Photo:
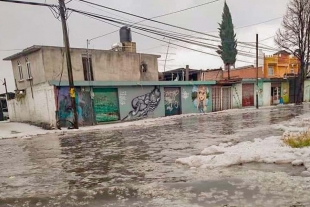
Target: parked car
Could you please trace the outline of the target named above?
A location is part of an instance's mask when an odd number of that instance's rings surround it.
[[[5,108],[1,111],[3,111],[3,115],[5,120],[9,119],[8,109],[6,108]]]

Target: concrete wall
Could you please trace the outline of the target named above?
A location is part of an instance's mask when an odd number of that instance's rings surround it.
[[[241,108],[242,106],[242,84],[241,83],[233,85],[231,89],[232,91],[231,90],[232,98],[232,108]]]
[[[306,80],[304,83],[304,101],[306,102],[310,102],[310,80]]]
[[[68,80],[67,65],[66,60],[66,56],[63,48],[53,47],[48,47],[42,49],[45,71],[45,76],[46,80],[60,80],[61,74],[62,76],[61,80]],[[81,51],[77,50],[71,50],[71,58],[73,74],[73,77],[75,81],[82,80],[80,81],[84,80],[84,77],[82,61],[82,56]]]
[[[210,86],[202,85],[201,86],[203,87],[195,86],[185,86],[181,87],[182,112],[183,114],[192,113],[200,113],[199,109],[197,107],[197,96],[196,94],[198,90],[202,88],[204,92],[205,90],[206,92],[206,97],[205,102],[204,102],[206,106],[206,110],[203,111],[206,112],[212,112],[212,90]]]
[[[95,80],[106,81],[140,81],[138,80],[145,81],[158,81],[158,63],[157,58],[158,56],[142,54],[125,52],[121,52],[105,51],[104,52],[98,51],[92,51],[93,67]],[[140,71],[140,65],[143,60],[148,66],[147,72],[144,73]]]
[[[44,83],[45,84],[40,84],[33,87],[33,98],[30,87],[26,91],[25,97],[18,99],[20,98],[13,99],[8,101],[8,108],[11,121],[16,122],[32,122],[36,124],[45,124],[55,126],[56,122],[55,113],[56,109],[55,100],[55,96],[54,87]]]
[[[16,81],[17,88],[20,90],[26,89],[26,88],[30,87],[32,81],[32,85],[34,85],[45,82],[46,81],[43,62],[42,53],[40,50],[25,56],[20,57],[12,61],[13,74]],[[26,57],[30,63],[32,76],[34,78],[32,79],[33,80],[28,79],[28,75],[26,63]],[[21,64],[23,73],[23,78],[21,81],[20,78],[18,67],[18,61]]]
[[[96,81],[158,81],[158,63],[157,58],[160,56],[136,53],[124,52],[119,52],[99,50],[90,50],[94,79]],[[63,71],[62,80],[68,80],[66,61],[62,48],[52,47],[45,47],[43,50],[43,55],[46,73],[46,80],[59,80],[62,69]],[[84,81],[84,76],[82,60],[82,56],[86,56],[87,52],[85,49],[72,49],[71,52],[72,65],[74,80],[79,81]],[[140,72],[140,65],[143,60],[146,63],[148,68],[146,72]]]
[[[269,82],[264,82],[263,85],[263,106],[270,106],[271,104],[271,83]]]
[[[127,86],[129,87],[119,87],[118,89],[120,117],[121,120],[132,120],[139,119],[147,117],[150,118],[161,117],[165,116],[164,97],[164,87],[158,87],[156,88],[152,86],[142,87],[137,86],[133,87]],[[148,104],[151,103],[153,104]]]

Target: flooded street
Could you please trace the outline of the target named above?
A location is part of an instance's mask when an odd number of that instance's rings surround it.
[[[310,179],[299,176],[305,167],[294,167],[290,165],[260,164],[252,163],[224,168],[208,169],[196,169],[174,163],[176,159],[199,154],[205,147],[230,142],[234,144],[244,141],[251,141],[257,138],[266,138],[272,136],[281,136],[283,132],[278,125],[285,126],[290,120],[299,115],[310,113],[309,105],[303,106],[287,106],[256,110],[236,110],[229,112],[212,113],[205,115],[179,118],[158,126],[129,127],[119,130],[83,132],[78,134],[58,135],[41,135],[37,137],[0,140],[0,207],[16,206],[67,206],[85,206],[89,207],[110,206],[212,206],[285,206],[289,207],[310,206]]]

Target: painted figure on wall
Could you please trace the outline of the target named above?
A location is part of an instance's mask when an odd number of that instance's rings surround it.
[[[137,119],[147,117],[149,113],[153,112],[158,106],[160,102],[161,98],[161,92],[159,87],[155,86],[153,90],[149,93],[136,97],[131,102],[133,110],[131,110],[128,114],[123,120]]]
[[[91,110],[90,101],[91,101],[89,93],[78,89],[76,92],[75,100],[76,102],[77,110],[79,125],[90,125],[92,121],[91,114],[90,116]],[[58,92],[58,117],[61,122],[61,124],[65,126],[66,124],[66,120],[70,121],[72,122],[74,118],[72,105],[68,87],[61,87]]]
[[[192,92],[192,98],[194,105],[200,113],[206,113],[207,111],[208,101],[209,95],[209,91],[207,87],[205,86],[194,86]]]

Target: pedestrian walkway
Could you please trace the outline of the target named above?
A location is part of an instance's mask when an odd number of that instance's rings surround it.
[[[17,137],[15,136],[18,135],[19,137],[32,135],[35,134],[39,134],[46,133],[46,130],[45,130],[41,128],[24,123],[11,122],[7,121],[1,121],[0,124],[0,139],[3,138]]]

